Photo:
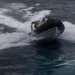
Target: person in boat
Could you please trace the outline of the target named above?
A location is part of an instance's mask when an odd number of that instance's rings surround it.
[[[31,23],[31,31],[33,31],[33,25],[35,29],[36,28],[37,28],[40,21],[38,20]]]
[[[35,29],[36,28],[37,28],[42,25],[46,22],[45,18],[43,17],[42,21],[38,20],[31,23],[31,31],[33,31],[33,25]]]

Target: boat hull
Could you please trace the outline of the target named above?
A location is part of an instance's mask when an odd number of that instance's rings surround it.
[[[55,28],[52,28],[39,34],[37,35],[36,33],[35,37],[41,40],[41,39],[46,40],[53,40],[57,38],[61,33],[61,32],[58,27],[53,27]]]
[[[62,32],[60,33],[63,33],[65,28],[63,23],[59,20],[57,19],[52,19],[54,18],[50,19],[48,20],[50,21],[48,21],[42,25],[36,28],[33,32],[36,32],[34,33],[39,34],[52,28],[56,28],[54,27],[60,28],[58,29]]]

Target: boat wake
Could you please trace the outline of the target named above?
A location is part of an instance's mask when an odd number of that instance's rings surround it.
[[[30,26],[32,21],[37,20],[45,16],[46,15],[50,14],[50,11],[48,10],[44,10],[32,13],[31,10],[35,7],[27,7],[26,5],[19,3],[10,3],[12,4],[8,4],[4,5],[7,7],[3,8],[0,8],[0,49],[6,49],[7,48],[21,46],[28,45],[31,40],[38,40],[34,37],[30,37],[28,34],[31,30]],[[24,20],[24,22],[23,22],[17,18],[13,15],[13,13],[14,11],[14,14]],[[11,34],[10,32],[6,32],[10,29],[11,31],[12,28],[15,29],[14,33],[12,29]],[[8,27],[8,29],[6,29],[4,28]],[[3,31],[4,29],[5,33],[1,31]],[[11,12],[12,14],[10,14]]]
[[[0,27],[0,49],[4,49],[7,48],[20,46],[29,45],[29,42],[33,40],[39,40],[34,37],[31,37],[27,34],[31,31],[31,27],[30,26],[32,21],[39,20],[39,19],[45,17],[43,16],[49,15],[51,11],[49,10],[43,10],[35,12],[32,12],[32,10],[36,7],[28,7],[24,4],[18,3],[9,3],[11,4],[7,4],[3,7],[5,8],[0,8],[0,25],[1,29]],[[74,32],[75,34],[74,26],[75,28],[74,24],[73,24],[69,22],[65,21],[66,22],[63,22],[65,26],[65,32],[58,38],[63,39],[70,41],[68,40],[73,41],[75,40],[74,36],[75,38]],[[2,26],[1,25],[6,26],[10,27],[8,28],[12,28],[16,29],[16,31],[11,33],[8,32],[4,33],[2,31],[4,27],[1,27]],[[8,29],[4,30],[7,31],[7,30]]]
[[[29,33],[31,30],[31,26],[30,28],[31,22],[32,22],[39,19],[44,17],[45,15],[49,15],[51,11],[47,10],[43,10],[36,12],[32,13],[32,9],[33,11],[34,7],[27,7],[26,5],[19,3],[21,4],[17,3],[11,3],[10,5],[8,4],[6,8],[0,8],[0,12],[1,10],[0,15],[0,24],[4,24],[11,27],[15,28],[20,31],[22,31],[26,33]],[[23,20],[24,20],[24,22],[20,21]],[[19,7],[19,5],[20,5],[20,6]],[[13,15],[13,13],[14,13],[14,14]],[[16,16],[18,17],[15,17]]]

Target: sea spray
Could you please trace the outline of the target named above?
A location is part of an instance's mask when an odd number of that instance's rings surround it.
[[[65,27],[65,31],[64,32],[60,37],[60,38],[68,41],[75,42],[75,24],[70,23],[72,22],[64,21],[63,23]]]
[[[50,14],[50,11],[48,10],[41,10],[43,11],[39,11],[31,14],[33,16],[30,16],[29,20],[24,23],[23,23],[12,17],[4,14],[4,12],[8,12],[6,11],[1,11],[0,16],[0,23],[11,27],[16,28],[16,29],[24,32],[27,33],[31,32],[31,22],[38,20],[41,18],[43,18],[45,16]],[[8,10],[8,9],[7,8],[7,10]],[[28,11],[28,10],[27,9],[27,11]],[[28,14],[28,16],[29,16],[29,15]]]

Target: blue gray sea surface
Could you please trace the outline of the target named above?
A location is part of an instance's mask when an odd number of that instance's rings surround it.
[[[0,75],[75,75],[75,0],[0,0]],[[53,17],[57,18],[61,20],[65,26],[65,30],[63,34],[58,38],[55,40],[51,42],[47,41],[40,41],[34,37],[31,37],[27,34],[31,31],[30,26],[31,22],[39,19],[45,16],[45,15],[49,15]]]

